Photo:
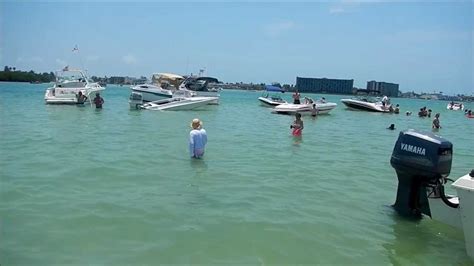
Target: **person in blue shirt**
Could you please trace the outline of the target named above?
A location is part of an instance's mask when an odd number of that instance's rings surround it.
[[[202,158],[204,154],[205,150],[205,146],[207,143],[207,135],[206,131],[202,128],[202,122],[198,119],[197,118],[192,120],[191,124],[192,130],[190,131],[189,144],[189,148],[190,156],[193,158]]]

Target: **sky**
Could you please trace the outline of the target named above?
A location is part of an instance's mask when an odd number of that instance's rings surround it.
[[[474,90],[473,62],[474,4],[470,1],[343,1],[294,3],[290,2],[148,2],[139,3],[119,2],[84,3],[76,2],[12,2],[0,0],[0,66],[14,66],[18,69],[45,72],[55,71],[67,65],[87,70],[90,76],[149,76],[157,72],[167,72],[185,75],[205,69],[207,75],[215,77],[224,82],[239,82],[296,84],[296,76],[324,78],[354,79],[354,86],[364,88],[369,80],[399,83],[401,91],[457,93],[472,95]],[[80,51],[72,51],[76,44]]]

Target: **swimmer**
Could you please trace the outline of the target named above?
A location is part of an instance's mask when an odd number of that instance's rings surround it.
[[[396,125],[392,124],[386,129],[393,130],[395,130],[395,126]]]
[[[299,113],[295,113],[295,119],[292,125],[290,125],[290,129],[293,129],[292,134],[293,136],[297,137],[301,137],[302,133],[302,131],[304,128],[304,124],[301,118],[301,114]]]

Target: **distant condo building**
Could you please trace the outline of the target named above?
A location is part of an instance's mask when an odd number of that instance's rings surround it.
[[[313,93],[324,93],[345,94],[352,94],[354,80],[335,79],[319,78],[307,78],[297,77],[296,82],[296,87],[300,92]]]
[[[398,97],[399,93],[399,84],[389,83],[385,82],[369,81],[367,83],[367,90],[369,94],[374,94],[385,95],[389,97]]]

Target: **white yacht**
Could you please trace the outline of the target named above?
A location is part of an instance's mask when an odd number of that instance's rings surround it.
[[[341,99],[341,102],[345,104],[348,108],[359,110],[375,112],[382,112],[386,113],[391,112],[391,105],[386,103],[385,107],[382,102],[368,97],[360,97],[362,98],[350,99]]]
[[[44,97],[46,104],[79,104],[77,97],[79,91],[91,101],[91,95],[106,89],[97,83],[91,82],[83,71],[75,69],[69,69],[69,67],[66,67],[60,71],[56,71],[56,80],[53,86],[46,89]]]
[[[144,102],[149,102],[172,97],[174,91],[176,91],[181,82],[184,80],[184,77],[175,74],[165,73],[153,73],[151,83],[147,84],[142,84],[136,85],[131,87],[132,93],[140,93]]]
[[[316,114],[327,114],[333,109],[337,107],[336,103],[317,101],[312,101],[312,102],[301,104],[290,104],[292,103],[281,104],[273,108],[273,113],[282,114],[292,114],[299,113],[303,115],[310,115],[316,112]],[[315,112],[314,109],[313,105],[315,105]]]

